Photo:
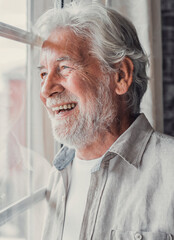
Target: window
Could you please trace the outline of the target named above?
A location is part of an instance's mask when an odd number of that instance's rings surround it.
[[[51,1],[18,0],[14,1],[6,0],[0,0],[0,97],[0,192],[0,240],[40,240],[45,208],[45,187],[47,182],[51,164],[48,162],[52,160],[54,153],[54,145],[49,124],[39,98],[39,88],[40,84],[36,76],[36,69],[39,53],[38,45],[31,31],[32,24],[40,14],[51,6]],[[46,144],[45,140],[46,135],[49,140]]]

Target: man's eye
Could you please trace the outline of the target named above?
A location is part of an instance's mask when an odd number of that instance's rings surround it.
[[[72,68],[66,65],[61,65],[63,66],[60,66],[58,71],[59,71],[60,74],[62,74],[62,76],[66,76],[70,74],[72,70]]]
[[[46,72],[42,72],[40,75],[42,79],[48,74]]]
[[[61,67],[62,70],[70,68],[70,67],[64,65],[62,66]]]

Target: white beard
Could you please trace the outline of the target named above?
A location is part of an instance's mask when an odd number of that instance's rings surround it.
[[[86,103],[86,106],[82,106],[76,97],[69,93],[63,96],[63,94],[58,95],[53,99],[48,100],[47,105],[56,104],[63,102],[71,102],[75,101],[78,103],[79,111],[78,115],[72,114],[66,117],[66,119],[59,121],[55,119],[49,114],[50,119],[51,119],[53,134],[56,140],[59,142],[74,148],[80,148],[88,145],[92,143],[97,137],[99,133],[106,131],[107,127],[112,123],[116,116],[117,108],[113,104],[113,97],[110,90],[109,85],[109,80],[105,75],[105,84],[100,79],[100,84],[98,87],[98,92],[95,97],[90,95]]]

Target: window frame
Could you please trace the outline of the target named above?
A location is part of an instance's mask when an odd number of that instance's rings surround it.
[[[27,210],[35,204],[45,199],[46,195],[46,189],[45,187],[38,190],[29,196],[24,198],[23,199],[16,202],[1,210],[0,213],[0,227],[7,223],[9,221],[10,221],[16,216],[22,213]]]
[[[39,46],[39,38],[35,37],[34,37],[32,32],[29,32],[13,26],[2,22],[0,22],[0,36],[6,38],[19,42],[31,45]]]

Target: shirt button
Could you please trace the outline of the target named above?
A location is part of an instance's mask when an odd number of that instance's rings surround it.
[[[143,238],[141,234],[140,233],[136,233],[135,236],[135,240],[141,240]]]

